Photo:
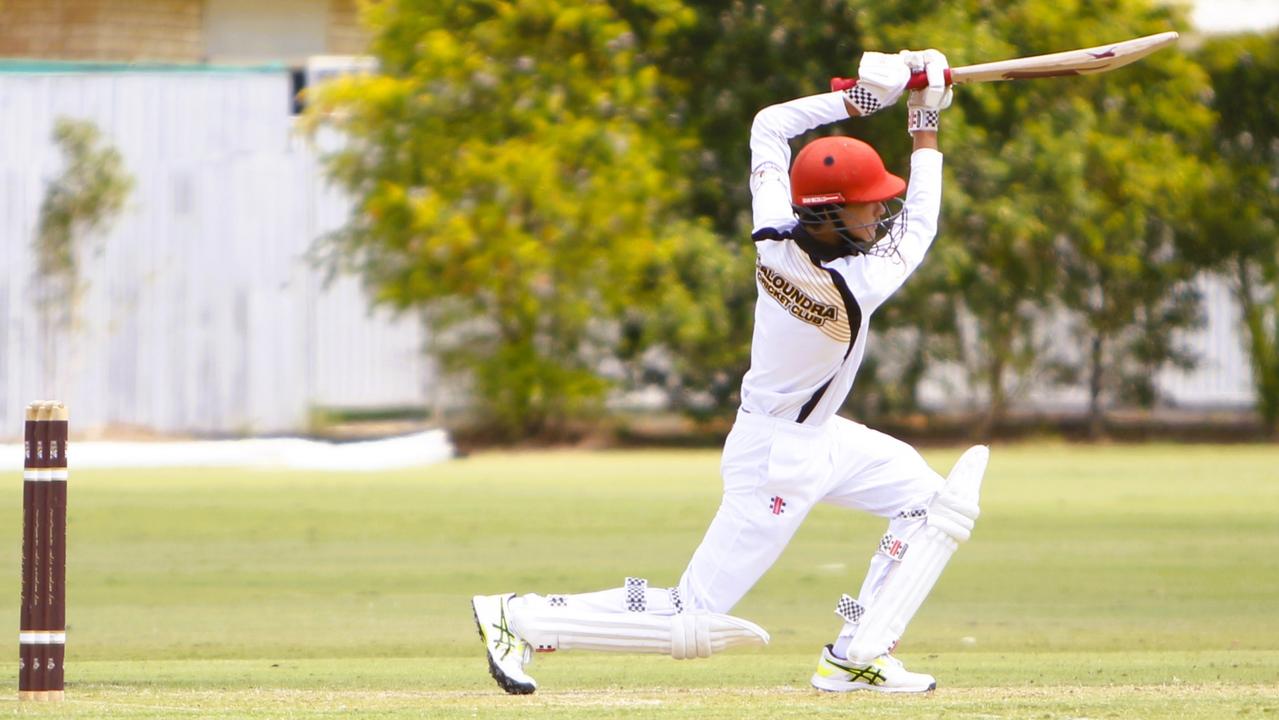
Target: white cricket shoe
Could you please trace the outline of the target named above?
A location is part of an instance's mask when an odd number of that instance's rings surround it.
[[[531,660],[532,648],[511,629],[507,602],[516,595],[505,595],[473,596],[472,603],[474,615],[481,639],[485,644],[490,673],[502,689],[511,694],[530,694],[536,690],[536,681],[524,672],[524,666]]]
[[[882,655],[865,665],[852,663],[833,654],[831,645],[825,645],[815,672],[809,681],[816,689],[832,692],[845,692],[863,690],[890,693],[918,693],[931,691],[936,688],[935,679],[930,675],[907,671],[901,662],[889,654]]]

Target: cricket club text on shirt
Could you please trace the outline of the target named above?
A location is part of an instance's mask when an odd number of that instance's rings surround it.
[[[763,264],[757,259],[757,278],[762,288],[789,313],[796,318],[820,328],[827,322],[838,320],[839,312],[837,307],[816,301],[803,292],[793,283],[771,268]]]

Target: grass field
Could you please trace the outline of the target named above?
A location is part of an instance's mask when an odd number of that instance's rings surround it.
[[[376,475],[195,470],[71,474],[67,702],[54,706],[0,700],[0,711],[15,716],[92,718],[283,717],[505,717],[1208,718],[1279,718],[1279,446],[1075,446],[1042,444],[995,448],[984,491],[982,520],[909,630],[900,653],[910,666],[937,675],[941,687],[928,697],[826,696],[806,686],[818,650],[839,627],[831,608],[841,592],[854,593],[883,521],[832,508],[818,507],[777,565],[734,612],[764,625],[774,637],[770,647],[681,663],[662,657],[562,653],[538,658],[531,669],[543,688],[531,697],[505,697],[489,679],[467,604],[471,594],[504,591],[572,592],[617,586],[625,575],[647,576],[657,586],[674,583],[717,506],[718,454],[712,451],[484,454],[421,470]],[[0,514],[10,534],[0,566],[10,568],[11,602],[0,608],[0,626],[17,630],[21,484],[16,476],[0,493]],[[943,473],[960,453],[958,447],[925,453]],[[16,636],[8,672],[16,684]]]

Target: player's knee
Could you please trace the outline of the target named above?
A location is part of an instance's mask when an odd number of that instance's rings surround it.
[[[701,612],[726,613],[730,611],[735,603],[721,593],[717,595],[705,591],[686,573],[679,584],[674,590],[681,600],[680,612]]]
[[[930,468],[925,467],[923,471],[918,474],[911,491],[901,502],[894,513],[890,517],[890,523],[901,525],[905,528],[917,523],[922,524],[928,509],[945,485],[945,479]]]
[[[928,511],[927,524],[940,530],[958,542],[968,541],[980,511],[979,507],[975,501],[942,492],[931,504]]]
[[[978,504],[981,484],[989,456],[988,447],[975,446],[964,453],[951,472],[944,487],[928,506],[927,525],[937,528],[958,542],[966,542],[981,511]]]

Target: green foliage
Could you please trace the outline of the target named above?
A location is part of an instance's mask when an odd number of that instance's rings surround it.
[[[652,313],[632,315],[623,326],[620,353],[631,373],[626,386],[661,388],[673,408],[701,420],[730,412],[735,407],[741,379],[750,362],[749,344],[755,296],[753,261],[749,243],[741,240],[733,250],[703,224],[696,232],[690,232],[675,249],[675,254],[651,277],[649,290],[656,298]]]
[[[79,259],[83,249],[80,245],[85,236],[103,229],[124,206],[134,186],[134,180],[127,172],[118,150],[102,141],[100,132],[93,122],[62,117],[56,120],[53,138],[65,159],[65,166],[60,176],[49,183],[40,207],[38,232],[33,244],[41,293],[39,302],[43,310],[58,310],[69,320],[74,318],[76,304],[83,288],[79,273]]]
[[[780,0],[764,3],[747,3],[736,0],[711,0],[693,4],[693,20],[677,29],[654,56],[665,77],[671,115],[696,139],[691,151],[681,155],[681,173],[693,179],[686,198],[689,215],[706,219],[720,241],[735,249],[728,264],[712,255],[698,257],[696,265],[680,270],[685,282],[701,289],[683,311],[693,313],[692,322],[713,332],[698,335],[679,333],[684,341],[669,344],[673,352],[667,360],[679,369],[673,377],[651,364],[645,366],[646,377],[670,389],[677,406],[698,415],[721,414],[733,407],[741,377],[749,363],[753,308],[756,292],[751,264],[754,252],[748,240],[751,227],[751,199],[748,184],[750,154],[747,145],[753,115],[768,105],[824,91],[831,72],[851,73],[862,51],[855,4],[824,0],[819,3]],[[859,132],[856,122],[821,128],[815,134]]]
[[[1093,3],[1082,0],[838,3],[641,0],[523,0],[441,4],[418,0],[388,0],[365,8],[383,74],[337,81],[312,102],[311,125],[337,127],[349,142],[327,159],[331,177],[356,197],[359,213],[325,245],[329,267],[360,273],[379,303],[421,314],[444,369],[466,379],[490,420],[511,435],[555,428],[569,418],[592,415],[613,388],[660,387],[679,409],[712,414],[731,406],[748,357],[752,283],[746,141],[752,115],[769,104],[824,90],[829,74],[852,74],[863,48],[940,47],[955,66],[1085,46],[1186,26],[1184,7],[1145,0]],[[941,234],[925,265],[875,320],[894,342],[870,356],[853,401],[861,414],[914,410],[917,386],[930,364],[959,361],[967,370],[967,385],[995,422],[1028,385],[1050,378],[1088,386],[1096,429],[1111,402],[1155,403],[1152,379],[1162,367],[1193,364],[1174,336],[1199,321],[1199,301],[1189,281],[1199,268],[1228,254],[1209,239],[1212,187],[1229,176],[1204,156],[1211,121],[1206,75],[1182,50],[1168,49],[1114,73],[1088,77],[962,86],[943,123],[946,181]],[[818,130],[871,140],[895,172],[908,172],[909,139],[898,109]],[[1249,287],[1262,301],[1252,323],[1255,355],[1274,358],[1270,282],[1258,264],[1249,262]],[[1075,347],[1056,354],[1064,321]],[[1245,234],[1266,236],[1243,219],[1232,218]],[[1249,200],[1250,208],[1273,203],[1274,192]],[[1238,113],[1239,122],[1266,119],[1275,115]]]
[[[1242,325],[1246,332],[1258,408],[1267,426],[1279,437],[1279,48],[1279,32],[1264,34],[1215,39],[1204,44],[1198,57],[1211,77],[1214,109],[1219,114],[1210,151],[1216,154],[1213,203],[1205,209],[1212,231],[1205,233],[1203,253],[1219,261],[1232,282],[1242,310]]]
[[[1209,93],[1205,75],[1184,53],[1160,52],[1127,69],[1082,81],[1031,122],[1043,149],[1063,171],[1036,175],[1043,216],[1056,236],[1061,303],[1079,319],[1075,334],[1085,353],[1076,366],[1087,373],[1093,434],[1101,434],[1105,396],[1148,407],[1155,401],[1153,379],[1164,366],[1191,368],[1195,359],[1176,345],[1174,334],[1200,323],[1199,298],[1191,283],[1201,267],[1187,259],[1186,245],[1201,235],[1196,207],[1201,206],[1210,172],[1199,151],[1211,127],[1212,116],[1201,100]],[[1134,19],[1129,34],[1150,34],[1170,26],[1162,11]]]
[[[663,76],[647,55],[692,16],[677,0],[653,0],[628,6],[630,12],[661,19],[638,28],[606,4],[555,0],[461,3],[396,0],[368,5],[366,17],[383,74],[338,80],[314,98],[311,123],[339,128],[348,142],[326,160],[331,177],[356,197],[358,212],[327,244],[329,266],[359,272],[379,303],[423,312],[444,370],[469,379],[484,416],[509,436],[546,431],[596,410],[611,382],[600,371],[618,357],[633,360],[669,338],[678,350],[705,344],[727,325],[718,299],[697,297],[698,313],[687,313],[706,280],[682,276],[677,263],[695,252],[709,268],[728,268],[740,256],[716,242],[704,225],[683,218],[688,184],[679,160],[694,148],[668,116]]]
[[[738,0],[707,0],[695,4],[696,20],[676,33],[661,56],[660,65],[670,79],[675,107],[698,139],[698,152],[687,157],[688,171],[698,177],[715,179],[693,185],[691,199],[695,213],[713,219],[716,232],[744,241],[750,231],[749,152],[746,144],[753,115],[768,105],[828,90],[827,79],[831,74],[853,74],[862,51],[857,4],[833,1],[772,0],[768,2],[742,2]],[[851,124],[818,130],[823,134],[858,132]]]
[[[1064,370],[1070,379],[1087,372],[1095,422],[1100,423],[1103,395],[1146,403],[1153,401],[1150,377],[1166,363],[1185,367],[1191,360],[1173,343],[1173,333],[1197,322],[1197,298],[1187,284],[1197,268],[1184,260],[1182,243],[1197,236],[1192,208],[1205,191],[1206,170],[1195,151],[1212,118],[1200,101],[1207,89],[1204,74],[1179,52],[1164,51],[1114,73],[1070,79],[972,85],[960,88],[943,121],[943,150],[948,156],[942,232],[933,256],[905,291],[915,304],[940,292],[961,298],[954,311],[972,318],[972,332],[936,345],[942,353],[963,358],[973,384],[985,388],[990,423],[1001,414],[1021,382]],[[1025,0],[1013,3],[877,4],[862,14],[869,47],[933,46],[947,49],[953,66],[1076,48],[1185,26],[1180,9],[1139,0],[1105,4]],[[1063,308],[1072,318],[1080,353],[1048,355],[1052,339],[1043,327]],[[957,331],[966,325],[958,320],[949,325]]]

